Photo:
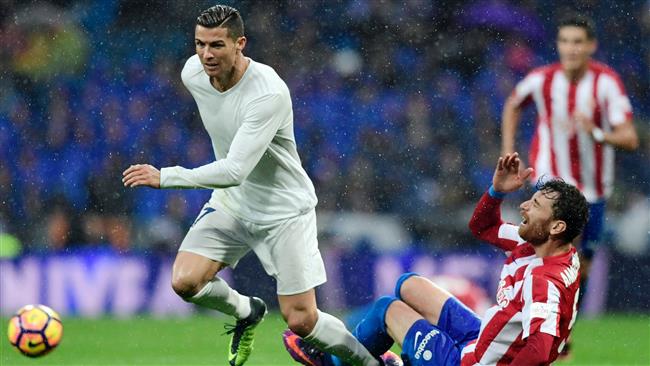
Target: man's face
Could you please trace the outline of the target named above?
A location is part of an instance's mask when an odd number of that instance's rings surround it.
[[[236,42],[228,36],[228,29],[219,27],[213,28],[207,28],[197,24],[195,31],[195,48],[206,73],[212,77],[218,77],[226,75],[231,72],[234,66],[237,55],[242,50],[245,43],[245,37],[240,37]]]
[[[557,195],[555,192],[547,192],[537,191],[531,198],[520,205],[520,213],[522,217],[522,221],[519,226],[518,233],[521,238],[534,245],[541,244],[547,241],[550,235],[552,226],[554,222],[552,206]]]
[[[584,68],[596,49],[597,45],[595,39],[588,39],[586,30],[580,27],[572,26],[564,26],[559,29],[557,39],[557,47],[561,64],[565,71],[576,71]]]

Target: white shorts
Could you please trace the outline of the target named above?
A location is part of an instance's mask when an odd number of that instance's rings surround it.
[[[277,295],[292,295],[302,293],[326,282],[326,274],[323,261],[318,247],[315,209],[295,217],[266,224],[259,224],[236,218],[220,207],[207,203],[203,208],[181,244],[179,251],[191,252],[229,265],[234,268],[239,260],[252,249],[262,264],[266,272],[277,280]]]

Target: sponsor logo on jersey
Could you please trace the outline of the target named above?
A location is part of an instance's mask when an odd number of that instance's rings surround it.
[[[499,283],[498,289],[496,295],[496,300],[498,305],[503,308],[507,307],[509,303],[512,296],[513,289],[514,289],[512,285],[506,286],[506,281],[502,279]]]
[[[557,313],[557,306],[554,304],[550,304],[537,302],[531,303],[530,314],[531,318],[537,318],[548,319],[552,314]]]

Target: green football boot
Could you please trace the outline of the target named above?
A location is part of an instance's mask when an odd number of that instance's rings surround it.
[[[254,336],[254,331],[258,324],[262,322],[267,311],[266,304],[260,298],[254,297],[250,297],[251,314],[247,318],[238,320],[235,325],[226,325],[227,330],[226,334],[232,334],[229,346],[228,362],[232,366],[242,366],[248,359],[253,350]]]

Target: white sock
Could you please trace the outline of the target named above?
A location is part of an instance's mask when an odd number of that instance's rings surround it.
[[[246,318],[251,312],[250,301],[249,297],[240,294],[229,286],[223,279],[216,277],[208,283],[195,295],[187,300],[188,301],[205,307],[219,311],[228,315],[234,316],[239,319]]]
[[[359,341],[347,330],[345,326],[340,320],[333,316],[318,310],[318,319],[312,331],[305,339],[323,351],[335,355],[345,362],[353,365],[376,366],[380,364]]]

